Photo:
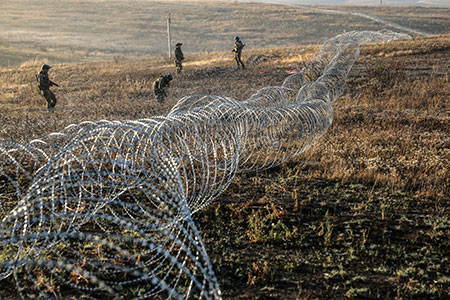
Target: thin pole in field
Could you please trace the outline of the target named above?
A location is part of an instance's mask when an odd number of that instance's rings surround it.
[[[170,12],[169,15],[167,19],[167,27],[168,43],[168,54],[170,58],[171,56],[171,41],[170,26],[171,22],[170,17]]]

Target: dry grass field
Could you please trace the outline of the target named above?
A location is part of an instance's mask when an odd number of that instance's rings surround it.
[[[245,43],[247,49],[265,48],[311,44],[319,44],[331,37],[346,31],[359,30],[380,30],[388,26],[356,15],[347,15],[271,4],[251,3],[235,3],[231,1],[201,1],[195,2],[173,1],[163,1],[93,0],[89,1],[75,0],[68,1],[52,0],[38,2],[31,0],[15,0],[0,3],[0,67],[18,66],[26,62],[39,62],[46,60],[55,63],[67,62],[142,59],[167,55],[166,20],[170,12],[172,22],[171,31],[173,44],[179,41],[184,43],[183,48],[186,53],[200,53],[232,50],[233,36],[240,35]],[[363,6],[327,7],[321,6],[319,8],[344,10],[372,15],[400,25],[433,34],[450,33],[450,8],[422,7],[371,7]]]
[[[450,295],[450,27],[450,8],[399,7],[379,8],[347,6],[330,8],[365,13],[433,34],[400,41],[365,45],[348,78],[346,93],[334,103],[335,118],[331,129],[303,155],[277,168],[255,174],[239,174],[228,189],[217,201],[193,217],[202,235],[225,299],[448,299]],[[385,26],[354,16],[347,17],[274,5],[187,3],[159,2],[135,1],[131,10],[126,1],[70,1],[81,5],[72,7],[55,0],[46,1],[53,13],[48,14],[39,6],[31,6],[32,0],[18,0],[0,5],[0,121],[0,139],[24,143],[81,121],[107,119],[111,120],[138,119],[166,113],[181,97],[192,94],[214,94],[244,100],[262,87],[281,84],[290,73],[298,70],[319,51],[321,42],[346,30],[379,30]],[[183,73],[175,76],[165,103],[157,104],[152,91],[152,82],[159,75],[175,71],[172,60],[165,57],[165,18],[170,11],[173,18],[173,40],[183,39],[186,59]],[[44,98],[38,93],[35,75],[43,63],[51,63],[50,78],[61,86],[52,88],[58,99],[56,112],[48,112]],[[229,50],[234,34],[244,36],[247,46],[242,55],[248,69],[237,72]],[[0,299],[13,294],[8,283],[0,282]],[[209,23],[208,31],[201,24]]]
[[[435,35],[408,40],[366,45],[350,73],[346,93],[335,102],[335,119],[331,130],[303,155],[278,168],[256,174],[240,174],[227,191],[212,205],[195,215],[196,223],[202,233],[225,299],[445,299],[450,296],[450,234],[450,100],[450,35]],[[172,62],[166,58],[88,63],[57,63],[50,71],[50,78],[61,85],[53,89],[59,101],[55,113],[47,112],[44,99],[37,92],[34,77],[40,66],[38,62],[24,64],[19,67],[0,69],[0,139],[25,142],[80,121],[104,119],[137,119],[167,112],[183,95],[206,93],[245,99],[261,87],[280,84],[290,71],[297,70],[318,51],[319,45],[243,51],[248,67],[245,71],[235,72],[232,58],[224,57],[228,52],[186,56],[185,71],[175,77],[166,102],[159,106],[152,95],[151,82],[158,74],[174,72]],[[0,283],[0,295],[8,288]]]
[[[394,22],[406,27],[412,28],[432,34],[437,34],[442,33],[443,30],[448,30],[450,25],[449,20],[449,8],[439,7],[423,7],[411,6],[407,7],[403,6],[399,7],[385,6],[340,6],[335,9],[350,12],[357,12],[380,18],[389,22]],[[324,6],[328,9],[333,7],[328,6]]]

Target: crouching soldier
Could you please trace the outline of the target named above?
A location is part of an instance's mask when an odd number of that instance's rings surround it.
[[[165,97],[167,97],[166,90],[166,88],[170,87],[170,82],[173,78],[171,74],[166,74],[168,75],[162,75],[157,79],[153,82],[153,90],[158,102],[160,102],[160,103],[164,101]]]
[[[43,95],[47,102],[49,111],[53,111],[56,105],[57,100],[54,94],[49,88],[52,86],[59,86],[58,84],[50,80],[48,74],[48,70],[52,67],[46,64],[45,63],[42,67],[42,69],[37,77],[37,79],[39,84],[39,88],[43,93]]]

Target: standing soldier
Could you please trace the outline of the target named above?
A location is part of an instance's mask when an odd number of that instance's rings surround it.
[[[245,66],[241,59],[241,56],[242,50],[244,47],[245,46],[240,39],[239,36],[235,36],[234,41],[235,39],[234,46],[232,52],[234,52],[234,57],[236,61],[237,65],[237,69],[240,69],[240,65],[242,65],[242,69],[245,69]]]
[[[174,77],[170,74],[166,74],[168,75],[162,75],[157,79],[153,82],[153,90],[158,102],[161,103],[165,100],[164,99],[167,95],[165,89],[166,87],[170,87],[170,82],[173,78]]]
[[[181,73],[182,69],[182,61],[184,60],[184,56],[182,51],[181,48],[182,43],[178,43],[176,44],[175,53],[175,66],[176,64],[177,73]]]
[[[42,67],[42,69],[37,77],[37,79],[39,84],[39,88],[42,92],[43,90],[43,95],[47,102],[49,111],[54,111],[55,106],[57,101],[55,96],[53,92],[48,88],[51,86],[59,86],[58,84],[50,80],[48,74],[48,70],[52,67],[46,64],[45,63]]]

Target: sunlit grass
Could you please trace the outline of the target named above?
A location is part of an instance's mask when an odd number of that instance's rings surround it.
[[[449,269],[448,244],[450,177],[449,103],[450,87],[448,66],[442,63],[449,55],[449,35],[445,35],[364,46],[349,76],[346,93],[334,103],[335,118],[329,131],[304,154],[277,168],[255,174],[239,174],[217,203],[194,215],[226,299],[289,299],[316,298],[320,299],[369,298],[397,299],[426,298],[445,299],[448,294]],[[291,70],[303,67],[305,63],[320,47],[319,46],[244,50],[244,60],[256,55],[269,57],[265,62],[249,64],[245,71],[235,71],[232,57],[221,58],[229,52],[187,54],[184,71],[173,80],[166,103],[157,104],[152,93],[152,82],[160,74],[176,71],[170,58],[114,60],[93,63],[53,64],[49,77],[61,85],[53,89],[59,101],[55,113],[47,113],[45,100],[37,93],[34,76],[44,61],[32,60],[16,68],[0,68],[0,139],[26,142],[80,121],[107,119],[138,119],[165,113],[184,95],[205,93],[231,97],[243,100],[262,87],[281,84]],[[0,296],[7,292],[0,281]],[[6,247],[0,254],[0,259],[9,251]]]

